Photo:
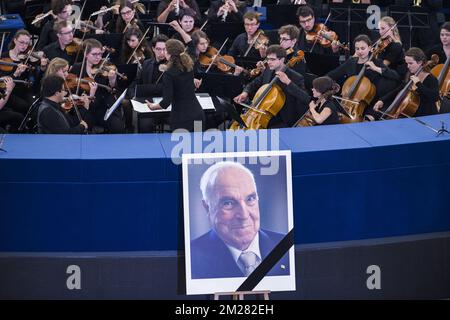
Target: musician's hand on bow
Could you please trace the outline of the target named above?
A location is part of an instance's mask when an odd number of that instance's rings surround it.
[[[333,53],[337,53],[339,50],[339,46],[337,41],[335,40],[334,39],[331,43],[331,46]]]
[[[238,66],[236,66],[233,75],[237,76],[241,74],[244,69],[242,67]]]
[[[315,111],[316,105],[316,104],[312,99],[309,104],[309,108],[311,112],[314,111]]]
[[[373,108],[376,111],[380,111],[384,104],[383,101],[380,100],[376,102]]]
[[[117,74],[115,70],[114,69],[110,69],[108,72],[108,75],[109,83],[111,87],[115,87],[117,82],[116,83],[117,79]]]
[[[382,71],[381,67],[377,67],[374,63],[373,61],[367,61],[365,64],[366,68],[370,70],[372,70],[380,74],[382,73]]]
[[[411,77],[410,75],[410,80],[412,80],[414,84],[414,85],[418,85],[416,84],[422,81],[420,79],[418,76],[412,75]]]
[[[202,83],[202,79],[198,79],[194,78],[194,85],[197,90],[201,85]]]
[[[90,92],[89,90],[89,95],[90,97],[94,97],[98,88],[97,82],[89,82]]]
[[[235,102],[239,104],[240,103],[244,102],[248,98],[248,94],[247,92],[243,92],[237,96],[233,99]]]
[[[264,62],[263,61],[259,61],[256,63],[256,67],[259,69],[261,69],[261,71],[265,70],[265,66],[266,67]]]
[[[149,109],[153,111],[155,110],[159,110],[162,109],[160,105],[158,104],[160,103],[152,103],[147,100],[144,101],[146,102]]]
[[[5,94],[8,94],[12,92],[15,86],[15,83],[11,77],[6,77],[4,78],[5,86]]]
[[[89,98],[84,92],[80,97],[80,99],[83,103],[83,107],[87,109],[88,110],[89,110],[90,102]]]
[[[27,69],[27,65],[23,64],[19,64],[16,70],[13,75],[15,77],[20,77],[25,70]]]
[[[281,82],[287,85],[289,85],[291,82],[290,78],[287,76],[285,72],[281,71],[277,71],[276,73],[275,71],[276,76],[278,77]]]

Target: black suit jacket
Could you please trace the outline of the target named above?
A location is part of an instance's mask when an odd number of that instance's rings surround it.
[[[192,279],[215,278],[242,277],[244,276],[232,256],[228,248],[218,236],[215,231],[211,231],[191,241],[191,269]],[[269,231],[259,230],[259,237],[260,251],[263,261],[276,245],[283,239],[285,235]],[[269,276],[286,275],[290,274],[289,254],[287,252],[275,265],[268,274]]]
[[[142,65],[142,69],[138,70],[138,72],[135,79],[129,87],[128,94],[131,97],[146,97],[144,98],[157,97],[162,96],[163,86],[162,79],[156,84],[157,79],[154,79],[153,76],[155,69],[159,67],[155,59],[146,59]],[[162,73],[158,72],[155,74],[159,75]]]

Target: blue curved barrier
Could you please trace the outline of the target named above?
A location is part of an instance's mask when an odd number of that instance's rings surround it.
[[[102,135],[94,136],[6,135],[3,147],[8,152],[0,154],[0,252],[30,251],[139,251],[183,249],[181,166],[173,164],[170,157],[176,143],[168,134],[148,135]],[[281,129],[279,148],[292,150],[295,239],[297,244],[377,238],[450,230],[450,195],[447,190],[450,179],[450,138],[448,134],[437,137],[435,132],[411,119],[295,129]],[[450,124],[450,115],[438,115],[420,118],[438,130],[442,121]],[[268,131],[257,135],[272,133]]]

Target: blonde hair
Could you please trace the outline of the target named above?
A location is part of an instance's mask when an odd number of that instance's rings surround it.
[[[64,60],[66,59],[58,58],[59,57],[52,59],[49,64],[45,73],[44,77],[46,77],[49,75],[54,74],[61,69],[69,65],[68,61]]]
[[[380,22],[383,22],[389,26],[389,28],[392,28],[392,35],[394,39],[395,42],[401,43],[401,38],[398,29],[396,25],[393,29],[392,27],[396,24],[395,20],[391,17],[390,16],[386,16],[382,18],[381,17]]]
[[[173,66],[180,70],[189,72],[193,70],[193,66],[194,64],[191,58],[185,51],[185,47],[181,41],[174,39],[169,39],[166,43],[166,51],[170,56],[168,67],[169,68]]]

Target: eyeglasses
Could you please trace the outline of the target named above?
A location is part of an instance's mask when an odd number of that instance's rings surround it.
[[[308,18],[304,20],[299,19],[299,22],[300,24],[309,22],[310,21],[314,18],[311,17],[309,18]]]
[[[71,31],[63,32],[59,32],[59,34],[64,36],[67,35],[74,33],[73,32],[73,30],[69,30]]]
[[[286,41],[290,41],[291,39],[290,38],[280,37],[279,38],[280,42]]]
[[[19,44],[28,46],[30,43],[30,41],[22,41],[16,40]]]
[[[121,15],[125,16],[126,15],[130,15],[133,11],[134,10],[131,10],[127,11],[121,12]]]

